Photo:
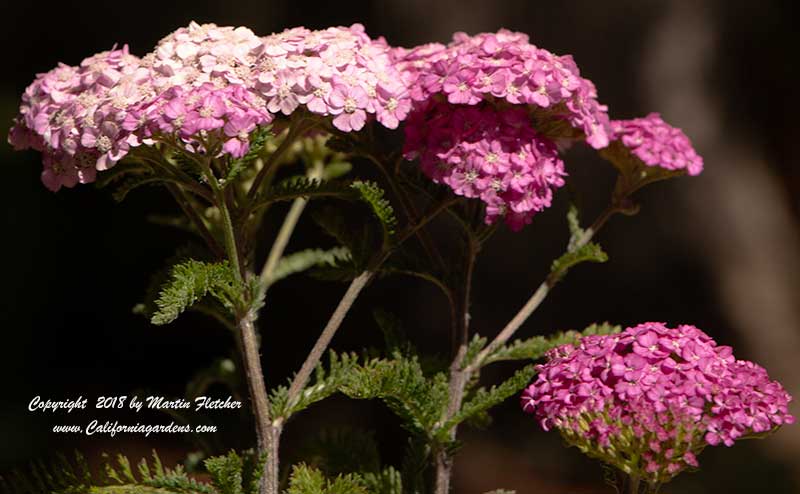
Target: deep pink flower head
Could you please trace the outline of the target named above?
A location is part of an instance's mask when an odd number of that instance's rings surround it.
[[[456,106],[441,102],[428,102],[409,116],[405,129],[406,137],[404,152],[408,159],[419,158],[423,172],[435,182],[446,184],[458,195],[470,198],[480,198],[486,205],[486,222],[490,224],[502,216],[512,230],[518,230],[531,221],[535,214],[550,206],[554,189],[564,185],[564,165],[553,142],[537,133],[532,127],[524,109],[516,108],[500,110],[490,106]]]
[[[645,117],[628,120],[616,120],[611,122],[614,133],[614,140],[620,143],[647,166],[654,167],[659,167],[667,170],[684,172],[691,176],[698,175],[703,169],[703,158],[696,153],[689,139],[682,130],[671,126],[665,122],[658,113],[651,113]]]
[[[551,132],[564,137],[572,137],[572,132],[564,132],[570,127],[581,132],[588,144],[597,149],[607,147],[611,133],[606,107],[598,103],[596,88],[591,81],[582,77],[571,56],[557,56],[530,43],[526,35],[505,30],[494,33],[483,33],[473,36],[457,32],[447,47],[437,44],[426,45],[409,50],[397,49],[392,52],[416,101],[423,101],[437,95],[452,104],[475,105],[483,101],[504,101],[513,105],[526,105],[539,123],[538,130]],[[557,125],[559,121],[568,125]]]
[[[538,377],[522,394],[521,403],[524,411],[534,414],[545,431],[556,427],[565,439],[585,453],[654,484],[666,482],[686,468],[697,466],[696,456],[708,445],[724,444],[730,446],[738,439],[770,432],[795,420],[787,411],[791,397],[778,382],[771,380],[764,369],[754,363],[735,359],[730,347],[718,346],[710,337],[694,326],[686,325],[670,328],[661,323],[645,323],[615,335],[587,336],[577,346],[565,345],[548,352],[546,364],[537,366]]]

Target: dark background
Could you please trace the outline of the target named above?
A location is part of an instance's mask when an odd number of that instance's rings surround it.
[[[614,118],[628,118],[656,111],[688,133],[707,162],[703,175],[655,185],[641,193],[642,213],[633,218],[615,217],[599,237],[612,259],[606,264],[577,267],[521,330],[521,337],[607,320],[627,326],[648,320],[695,324],[735,349],[737,357],[759,361],[796,396],[800,390],[797,355],[800,349],[799,230],[798,112],[797,15],[793,2],[615,0],[604,2],[477,1],[291,2],[270,1],[109,3],[92,0],[76,3],[13,2],[4,6],[0,32],[5,59],[0,87],[0,120],[10,123],[22,91],[35,76],[61,61],[72,64],[115,43],[128,43],[133,53],[143,56],[163,36],[192,20],[247,26],[261,35],[298,25],[318,28],[361,21],[372,36],[384,35],[392,45],[410,46],[429,41],[447,41],[452,31],[480,32],[504,27],[529,33],[533,43],[559,54],[573,53],[585,76],[593,80]],[[136,194],[119,206],[105,192],[88,185],[51,194],[39,183],[40,157],[34,152],[14,153],[4,141],[0,146],[3,163],[2,226],[3,269],[0,352],[0,471],[59,450],[82,449],[95,461],[101,451],[123,451],[136,458],[156,446],[170,462],[178,462],[192,447],[180,437],[154,438],[57,436],[48,431],[53,423],[84,423],[86,416],[29,414],[27,404],[34,395],[52,399],[99,396],[123,395],[145,386],[164,394],[180,394],[189,376],[234,345],[229,335],[213,323],[192,314],[168,327],[153,327],[129,309],[140,300],[149,276],[187,238],[182,234],[147,222],[146,214],[173,208],[167,197],[153,188]],[[602,492],[601,469],[574,450],[562,449],[556,433],[544,434],[511,400],[494,413],[495,423],[488,430],[461,432],[465,444],[456,466],[455,492],[473,494],[504,486],[521,492]],[[566,192],[519,235],[501,229],[482,254],[476,271],[472,327],[483,334],[493,335],[525,301],[565,242]],[[666,492],[800,493],[800,427],[790,426],[766,441],[749,441],[732,448],[709,448],[701,458],[702,472],[681,477]],[[297,277],[274,287],[262,317],[264,366],[268,383],[282,382],[298,367],[339,298],[344,286]],[[381,344],[370,314],[378,304],[401,315],[412,338],[427,352],[448,352],[447,312],[442,299],[429,287],[403,279],[374,282],[356,305],[333,344],[340,351]],[[333,425],[375,428],[386,463],[398,462],[405,436],[383,405],[335,398],[293,420],[285,435],[284,450],[290,458],[314,432]],[[601,209],[614,180],[610,168],[586,149],[568,155],[568,168],[591,216]],[[303,223],[288,250],[304,248],[317,237],[312,226]],[[165,422],[164,417],[109,414],[107,418]],[[511,371],[501,366],[484,374],[488,383]]]

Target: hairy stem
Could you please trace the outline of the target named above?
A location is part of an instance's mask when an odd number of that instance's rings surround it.
[[[256,433],[259,453],[267,453],[268,457],[261,480],[260,494],[278,494],[277,455],[271,454],[278,448],[270,423],[270,408],[259,351],[259,344],[254,325],[257,318],[256,312],[248,307],[237,314],[236,324],[241,347],[245,374],[252,403],[256,426]],[[209,166],[205,171],[215,196],[215,202],[221,214],[227,254],[239,288],[244,292],[244,282],[240,259],[241,254],[237,246],[236,235],[224,192],[219,186]]]
[[[466,386],[470,378],[470,373],[464,369],[464,360],[468,349],[470,313],[469,312],[473,271],[479,247],[478,241],[472,234],[468,234],[467,241],[467,252],[461,306],[461,316],[458,322],[455,351],[455,355],[450,367],[449,396],[448,406],[442,418],[441,423],[446,423],[457,414],[461,407]],[[450,484],[452,473],[453,459],[450,453],[441,447],[435,454],[436,478],[435,494],[448,494],[450,490]],[[455,441],[457,433],[457,424],[448,431],[449,442]]]
[[[301,197],[294,200],[287,214],[275,240],[269,253],[260,275],[261,290],[263,295],[278,263],[282,256],[296,226],[308,202],[308,198]],[[324,171],[324,165],[320,160],[316,160],[307,174],[308,179],[317,180],[322,178]]]
[[[485,359],[509,340],[545,299],[553,287],[560,279],[560,273],[551,273],[537,289],[526,303],[491,342],[468,364],[465,370],[471,372],[477,370]],[[588,243],[614,213],[620,210],[617,206],[613,205],[604,211],[574,244],[573,249],[581,248]]]
[[[245,373],[251,398],[253,403],[259,451],[263,452],[269,450],[269,425],[270,408],[260,360],[259,346],[254,325],[256,317],[253,311],[248,311],[238,320],[237,325],[242,345],[243,360]]]
[[[287,402],[289,410],[296,404],[302,391],[333,337],[343,321],[346,315],[362,290],[372,277],[374,273],[369,271],[365,271],[352,280],[352,281],[316,342],[290,385]]]

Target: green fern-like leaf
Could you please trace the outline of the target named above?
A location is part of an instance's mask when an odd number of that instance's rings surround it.
[[[271,401],[275,417],[282,417],[286,419],[315,403],[324,399],[339,391],[349,380],[353,374],[357,372],[358,366],[358,357],[354,354],[343,353],[339,354],[330,350],[327,367],[321,363],[317,366],[313,377],[302,392],[295,403],[288,403],[288,386],[278,386],[271,391]]]
[[[285,494],[368,494],[364,481],[357,474],[340,475],[331,480],[326,478],[320,471],[303,464],[294,465],[289,481],[289,487]]]
[[[369,205],[383,227],[387,235],[392,235],[395,231],[397,224],[397,219],[393,208],[390,203],[385,197],[385,191],[374,182],[362,181],[356,181],[351,184],[351,188],[357,191],[363,201]]]
[[[381,399],[396,414],[401,418],[405,427],[415,434],[430,436],[448,401],[447,378],[444,373],[439,373],[430,378],[426,377],[418,360],[395,354],[392,359],[372,359],[349,374],[347,381],[342,387],[342,392],[349,397],[359,399]]]
[[[219,181],[224,188],[231,183],[249,166],[261,155],[267,142],[273,135],[269,127],[258,127],[250,136],[249,151],[241,158],[231,160],[226,176]]]
[[[297,176],[279,183],[266,191],[256,200],[253,209],[258,209],[276,202],[288,201],[300,198],[335,197],[352,200],[356,198],[351,187],[351,182],[345,181],[324,181],[315,179],[311,179],[304,176]]]
[[[363,481],[367,490],[371,494],[403,494],[403,486],[402,477],[399,471],[392,467],[388,467],[377,473],[368,472],[362,474]]]
[[[188,477],[180,466],[170,470],[164,467],[154,451],[152,463],[143,460],[138,464],[135,472],[129,460],[120,454],[113,461],[106,456],[106,465],[100,478],[93,477],[84,458],[76,453],[75,461],[69,461],[62,456],[50,466],[41,461],[33,464],[28,471],[19,471],[6,478],[0,479],[1,491],[10,494],[222,494],[209,485],[198,482]]]
[[[210,295],[229,308],[234,305],[237,297],[233,272],[227,262],[210,263],[193,260],[189,260],[174,266],[171,273],[171,280],[163,286],[159,296],[155,303],[158,309],[151,318],[152,324],[161,325],[172,322],[186,309],[205,296]]]
[[[230,451],[227,455],[210,458],[205,461],[205,465],[212,478],[212,483],[220,494],[244,494],[244,490],[242,484],[242,480],[243,463],[242,458],[233,451]]]
[[[190,243],[177,249],[175,253],[165,261],[163,265],[152,273],[147,283],[144,295],[143,300],[133,308],[133,313],[142,315],[149,320],[158,309],[156,304],[163,287],[171,278],[171,274],[174,266],[192,259],[205,261],[210,259],[209,254],[205,248],[195,243]]]
[[[115,460],[110,460],[107,456],[104,471],[106,481],[88,491],[93,493],[114,494],[157,493],[170,494],[220,494],[211,486],[197,481],[188,477],[182,466],[177,466],[173,469],[165,468],[162,464],[160,459],[154,450],[151,464],[143,459],[137,466],[138,478],[129,460],[124,455],[118,455]]]
[[[417,436],[411,436],[405,449],[401,470],[403,481],[403,489],[406,494],[427,492],[427,484],[426,473],[431,463],[432,451],[431,444],[428,438]]]
[[[591,242],[580,247],[573,251],[567,252],[553,262],[551,268],[551,273],[555,276],[559,278],[563,277],[570,268],[583,262],[593,262],[602,263],[608,261],[608,256],[598,244]]]
[[[492,362],[514,360],[535,360],[540,358],[551,349],[566,344],[575,344],[584,336],[602,334],[612,334],[620,331],[622,327],[604,323],[591,325],[580,332],[570,330],[547,336],[536,336],[529,338],[516,340],[501,347],[487,357],[481,365],[486,365]]]
[[[557,280],[563,277],[571,267],[583,262],[595,262],[602,263],[608,261],[608,256],[598,244],[590,242],[579,247],[578,245],[586,232],[580,225],[579,212],[575,205],[571,205],[567,214],[567,220],[570,233],[570,237],[566,252],[552,263],[551,268],[551,275]]]
[[[529,383],[535,372],[533,364],[517,371],[512,377],[500,384],[487,389],[483,388],[478,389],[472,397],[463,404],[460,411],[451,419],[444,424],[438,432],[444,440],[448,431],[453,427],[463,422],[486,412],[490,409],[498,405],[510,397],[518,392]]]
[[[293,274],[301,272],[313,267],[332,268],[337,268],[348,264],[351,260],[350,251],[344,247],[336,247],[328,250],[318,249],[308,249],[290,254],[281,258],[267,284],[273,284],[278,281]]]

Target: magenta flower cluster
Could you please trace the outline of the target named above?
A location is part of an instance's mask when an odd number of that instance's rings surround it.
[[[406,125],[405,156],[410,159],[420,157],[423,171],[434,181],[448,184],[457,195],[480,198],[486,205],[485,221],[490,224],[502,216],[511,229],[517,230],[530,222],[535,214],[550,206],[554,190],[564,184],[564,167],[552,138],[571,140],[577,133],[591,146],[599,149],[608,146],[611,132],[607,108],[598,102],[596,89],[591,81],[582,77],[571,56],[558,56],[532,45],[524,34],[502,30],[496,33],[484,33],[472,36],[457,32],[450,45],[430,44],[410,49],[395,49],[393,54],[406,79],[415,108]],[[572,131],[566,133],[561,128],[554,136],[544,131],[565,126]]]
[[[331,118],[333,127],[345,132],[361,130],[370,115],[387,127],[396,128],[412,106],[403,80],[383,40],[371,40],[360,25],[316,31],[299,28],[260,38],[248,29],[192,24],[160,40],[154,51],[141,59],[130,54],[127,46],[90,57],[76,67],[62,65],[39,76],[26,90],[8,141],[17,149],[32,148],[44,152],[43,183],[52,190],[94,181],[96,172],[111,167],[136,146],[174,140],[190,152],[226,154],[237,158],[248,152],[250,131],[271,122],[278,115],[290,115],[301,105],[311,113]]]
[[[778,382],[771,380],[764,369],[754,363],[735,359],[730,347],[717,345],[709,336],[694,326],[686,325],[670,328],[661,323],[644,323],[618,334],[584,337],[578,346],[565,345],[548,352],[546,364],[537,366],[538,377],[524,392],[521,399],[523,410],[534,414],[544,430],[557,428],[569,443],[629,474],[636,474],[652,483],[665,482],[684,469],[697,466],[696,455],[707,445],[732,445],[736,440],[768,432],[795,421],[787,410],[791,397]]]
[[[615,140],[619,141],[635,156],[648,166],[654,166],[673,171],[684,171],[689,175],[694,176],[700,174],[703,168],[703,159],[695,151],[689,139],[682,130],[671,126],[664,121],[658,113],[651,113],[645,117],[628,120],[619,120],[611,121]]]
[[[550,206],[554,189],[564,185],[564,165],[553,142],[541,136],[530,126],[527,113],[521,108],[497,109],[485,106],[456,106],[441,102],[430,101],[425,109],[412,113],[407,123],[404,153],[408,157],[419,157],[422,169],[434,182],[447,184],[456,194],[470,198],[480,198],[486,205],[486,222],[491,223],[502,216],[512,230],[518,230],[531,221],[534,214]]]
[[[584,133],[586,142],[596,149],[607,147],[611,133],[606,107],[598,103],[596,88],[591,81],[580,76],[580,71],[570,55],[558,56],[529,43],[528,35],[504,30],[494,33],[484,33],[473,36],[457,32],[448,46],[430,44],[409,50],[397,49],[394,54],[408,81],[412,96],[417,101],[424,101],[441,93],[450,104],[475,105],[485,101],[502,101],[514,105],[529,105],[532,110],[548,109],[552,118],[564,120]]]

